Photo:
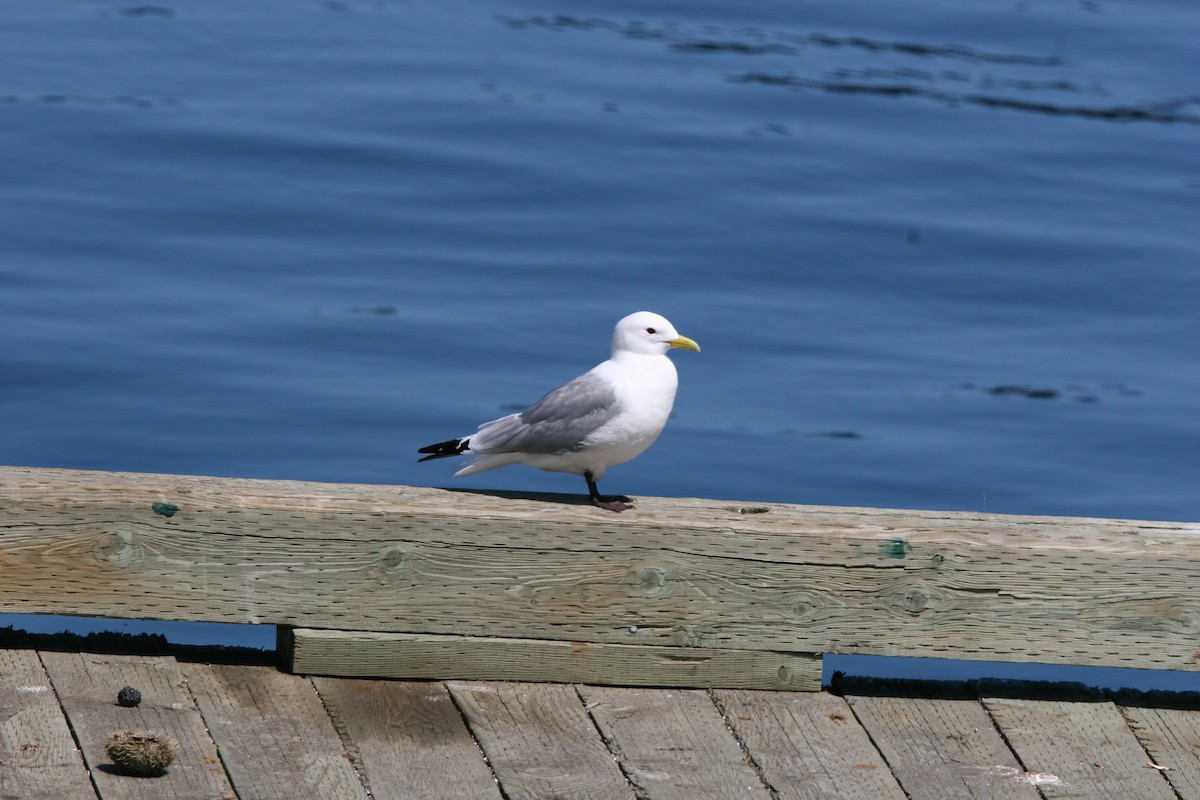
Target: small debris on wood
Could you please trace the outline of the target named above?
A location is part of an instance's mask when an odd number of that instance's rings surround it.
[[[116,766],[130,775],[146,777],[163,775],[179,754],[181,748],[175,739],[161,734],[141,734],[125,731],[111,736],[106,745],[106,753]]]
[[[117,699],[117,704],[123,707],[136,707],[141,703],[142,697],[140,691],[130,686],[125,686],[118,692]]]
[[[768,513],[771,509],[766,506],[742,506],[728,509],[743,515],[758,514]]]
[[[157,514],[169,518],[173,516],[179,511],[179,507],[173,503],[155,502],[151,508]]]

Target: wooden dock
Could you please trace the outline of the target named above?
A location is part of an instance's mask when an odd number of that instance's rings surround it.
[[[1134,698],[1045,691],[1029,696],[993,684],[950,689],[842,687],[840,695],[820,690],[823,653],[904,655],[1180,670],[1200,674],[1200,524],[1031,517],[645,498],[636,512],[607,514],[569,497],[0,467],[0,612],[274,624],[279,630],[278,667],[23,644],[0,650],[0,800],[12,798],[583,798],[1200,798],[1200,704],[1183,697]],[[163,777],[138,779],[119,774],[103,753],[108,735],[124,729],[170,734],[183,744],[179,762]],[[142,691],[142,706],[123,709],[114,699],[125,684]]]
[[[754,799],[824,798],[923,799],[998,798],[1110,798],[1114,800],[1200,800],[1200,710],[1128,706],[1101,699],[1080,702],[989,697],[897,697],[747,690],[658,689],[483,681],[426,682],[297,676],[269,667],[178,662],[171,657],[0,649],[0,798],[39,800],[217,800],[338,800],[438,798]],[[109,734],[123,730],[167,733],[181,742],[181,759],[161,778],[135,778],[118,773],[103,752]],[[115,694],[125,684],[139,688],[144,699],[137,709],[116,705]]]

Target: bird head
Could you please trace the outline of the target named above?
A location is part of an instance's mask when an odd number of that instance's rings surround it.
[[[672,348],[679,348],[700,351],[699,345],[690,338],[680,335],[669,321],[660,315],[651,312],[641,311],[629,315],[618,322],[614,331],[613,344],[613,353],[624,352],[646,355],[662,355]]]

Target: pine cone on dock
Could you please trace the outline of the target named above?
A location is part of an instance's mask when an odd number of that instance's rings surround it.
[[[145,777],[162,775],[178,756],[180,751],[179,743],[173,738],[159,734],[137,734],[127,731],[111,735],[106,747],[106,753],[116,766],[128,774]]]

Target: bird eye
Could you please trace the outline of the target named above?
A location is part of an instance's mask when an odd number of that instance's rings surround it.
[[[656,333],[656,329],[651,327],[652,328],[647,328],[646,331],[647,333],[652,335]]]

